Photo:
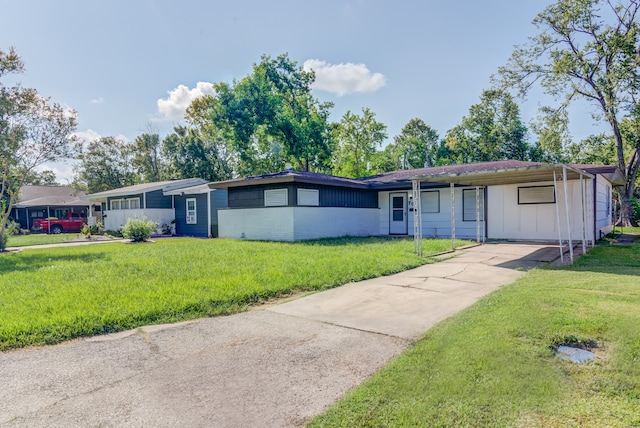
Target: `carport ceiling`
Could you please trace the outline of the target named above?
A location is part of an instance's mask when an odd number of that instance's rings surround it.
[[[581,175],[587,178],[592,178],[592,175],[568,166],[558,165],[534,165],[523,167],[474,171],[466,171],[454,173],[431,174],[427,176],[415,176],[410,179],[422,182],[454,183],[459,185],[474,186],[484,186],[554,181],[554,172],[555,170],[557,179],[561,179],[564,168],[568,180],[579,179]]]

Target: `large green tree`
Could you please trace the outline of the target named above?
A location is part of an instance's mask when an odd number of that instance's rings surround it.
[[[136,176],[136,181],[142,183],[161,181],[165,179],[165,167],[163,158],[161,156],[162,143],[157,132],[146,132],[136,137],[130,148],[132,155],[132,166]]]
[[[285,163],[292,163],[298,169],[304,171],[313,170],[320,171],[329,169],[332,149],[330,126],[328,119],[331,103],[321,103],[312,96],[311,89],[315,76],[313,72],[305,70],[285,54],[274,58],[262,55],[260,63],[254,64],[252,73],[238,81],[231,83],[221,82],[214,85],[216,94],[195,101],[188,111],[192,123],[201,128],[207,128],[206,133],[224,141],[237,158],[236,173],[241,175],[266,172],[273,168],[282,169]]]
[[[362,115],[355,114],[350,111],[346,112],[339,123],[335,126],[334,133],[337,147],[334,156],[334,173],[347,177],[363,177],[372,173],[371,162],[377,149],[387,136],[386,131],[386,125],[376,120],[373,112],[367,108],[362,108]]]
[[[454,153],[455,160],[460,163],[501,160],[505,159],[528,160],[530,156],[530,146],[526,143],[527,129],[521,120],[518,106],[508,92],[497,89],[483,90],[480,103],[470,106],[469,115],[464,117],[461,122],[447,133],[446,140],[448,148]]]
[[[572,141],[568,126],[568,117],[566,109],[557,110],[547,106],[543,106],[539,110],[537,117],[529,124],[537,139],[535,146],[532,150],[532,160],[555,163],[561,163],[566,162],[567,158],[566,152]]]
[[[102,137],[88,143],[78,157],[79,163],[75,168],[74,186],[85,189],[90,193],[95,193],[136,184],[136,175],[133,168],[133,155],[130,144],[125,141],[112,137]]]
[[[0,82],[0,250],[4,249],[6,239],[5,232],[8,218],[12,208],[19,197],[19,190],[40,166],[46,163],[68,158],[72,156],[77,147],[72,134],[76,127],[76,114],[39,95],[35,89],[24,88],[20,85],[8,87]],[[9,74],[24,72],[24,64],[13,48],[6,52],[0,49],[0,79]]]
[[[626,225],[630,224],[631,200],[640,163],[640,134],[635,132],[624,132],[621,125],[628,121],[627,129],[632,129],[638,117],[640,80],[639,56],[640,48],[640,28],[638,24],[638,14],[640,3],[636,0],[560,0],[545,9],[532,21],[541,32],[524,45],[516,48],[507,64],[498,71],[505,87],[516,88],[525,95],[536,82],[549,94],[557,97],[561,101],[560,108],[566,108],[576,99],[586,100],[600,113],[600,117],[608,124],[616,146],[617,164],[626,175],[626,184],[621,192],[622,205],[621,209],[622,223]],[[631,147],[632,154],[627,154],[627,147]],[[625,139],[629,140],[626,146]]]
[[[209,181],[218,181],[232,178],[231,162],[229,161],[225,143],[220,141],[211,140],[201,133],[198,128],[183,126],[176,126],[173,133],[166,136],[163,141],[162,151],[167,163],[168,174],[174,178],[202,178]]]
[[[385,153],[390,159],[394,166],[393,170],[422,168],[438,164],[438,153],[440,142],[438,133],[421,119],[417,118],[413,118],[402,128],[401,133],[394,138],[394,142],[389,144],[385,148]]]

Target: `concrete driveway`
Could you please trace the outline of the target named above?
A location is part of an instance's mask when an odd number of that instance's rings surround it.
[[[556,246],[518,244],[488,244],[463,250],[457,257],[394,275],[351,284],[284,303],[261,307],[246,313],[162,326],[149,326],[126,332],[72,341],[59,345],[0,353],[0,426],[58,427],[170,427],[181,426],[204,427],[282,427],[301,426],[379,369],[435,323],[472,304],[486,294],[524,274],[522,269],[547,264],[559,255]]]

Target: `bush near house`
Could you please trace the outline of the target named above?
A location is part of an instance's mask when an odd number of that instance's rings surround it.
[[[158,226],[158,224],[150,220],[145,217],[141,219],[135,218],[130,218],[122,229],[122,234],[124,238],[130,239],[134,242],[143,242],[149,239]]]

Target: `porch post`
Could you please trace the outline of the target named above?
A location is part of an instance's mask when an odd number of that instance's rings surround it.
[[[476,186],[476,235],[476,239],[477,243],[480,243],[480,207],[479,190],[479,186]]]
[[[563,181],[564,193],[566,216],[567,220],[569,248],[570,258],[572,264],[574,260],[573,251],[572,232],[569,207],[568,196],[568,188],[566,166],[567,165],[563,165]]]
[[[562,264],[564,263],[564,259],[563,255],[561,227],[559,210],[558,191],[557,180],[557,176],[555,167],[553,172],[554,176],[554,188],[555,196],[556,204],[555,202],[556,210],[556,216],[558,232],[559,241],[560,259]]]
[[[420,256],[422,255],[422,230],[421,207],[421,202],[420,181],[414,179],[412,183],[413,197],[413,209],[414,231],[414,249],[416,253]]]
[[[47,213],[48,231],[49,235],[51,232],[51,228],[50,221],[51,223],[50,214],[50,208],[51,207],[47,206]]]
[[[454,182],[450,183],[451,203],[450,202],[451,210],[451,224],[452,234],[451,232],[452,238],[452,249],[456,249],[455,238],[455,201]]]
[[[581,173],[580,178],[580,182],[582,209],[582,251],[584,255],[586,252],[586,231],[587,221],[586,217],[587,213],[586,206],[586,201],[585,192],[586,194],[585,185],[585,181],[583,180],[583,176]]]
[[[207,195],[207,217],[208,237],[211,238],[213,237],[212,230],[212,213],[213,211],[211,205],[211,194],[212,190],[208,188]],[[175,216],[175,205],[172,201],[172,205],[174,205],[174,218]],[[172,199],[173,201],[174,197],[172,194]]]

